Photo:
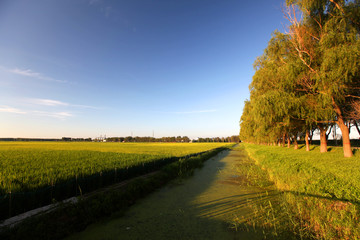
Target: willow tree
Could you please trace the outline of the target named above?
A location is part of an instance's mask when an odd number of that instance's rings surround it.
[[[290,45],[287,35],[275,31],[263,55],[257,58],[254,65],[256,71],[250,86],[250,101],[246,103],[242,119],[241,131],[249,132],[249,129],[244,129],[245,126],[251,127],[252,138],[258,142],[274,142],[282,138],[283,146],[286,137],[289,143],[289,141],[293,134],[298,132],[299,120],[294,117],[299,108],[296,94],[294,92],[296,85],[292,79],[288,78],[286,74],[291,66],[292,56],[288,54]]]
[[[240,120],[240,137],[241,141],[248,142],[255,142],[254,135],[255,124],[252,115],[253,113],[251,103],[249,100],[246,100],[244,104],[243,113]]]
[[[360,99],[360,73],[359,12],[359,0],[354,1],[328,0],[288,0],[288,18],[290,22],[289,32],[285,34],[275,32],[263,54],[255,63],[255,73],[250,88],[250,98],[248,112],[243,112],[241,131],[247,131],[247,135],[257,141],[269,141],[276,136],[284,141],[287,133],[289,141],[291,132],[296,138],[297,133],[305,130],[306,140],[308,140],[309,130],[316,126],[320,129],[321,147],[322,152],[326,152],[326,129],[335,123],[339,126],[342,132],[344,156],[348,157],[352,155],[349,134],[350,121],[358,120],[360,118],[354,117],[354,103]],[[302,12],[303,18],[298,18],[297,10]],[[244,130],[243,126],[251,126],[251,130]],[[248,118],[243,116],[249,114]]]
[[[333,121],[340,127],[342,133],[344,156],[348,157],[352,156],[350,143],[348,121],[351,120],[347,114],[351,108],[351,104],[352,100],[359,97],[360,82],[359,78],[360,60],[359,26],[358,5],[359,1],[331,0],[287,0],[288,5],[293,4],[299,8],[303,15],[303,19],[297,20],[294,8],[290,8],[288,16],[291,23],[289,35],[290,35],[294,46],[298,53],[298,57],[307,69],[312,90],[318,94],[317,101],[326,109],[331,108],[335,116],[335,119],[325,119],[320,123],[321,135],[322,137],[326,131],[325,126]]]

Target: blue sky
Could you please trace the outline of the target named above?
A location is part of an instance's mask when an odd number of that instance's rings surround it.
[[[16,0],[0,0],[0,137],[96,137],[100,135],[115,136],[151,136],[154,130],[155,137],[170,136],[208,137],[237,135],[239,131],[239,121],[245,99],[249,97],[248,87],[254,73],[252,65],[256,57],[261,55],[274,30],[284,31],[287,20],[283,17],[282,8],[284,1],[238,1],[186,0],[178,1],[166,0],[118,1],[96,0]]]

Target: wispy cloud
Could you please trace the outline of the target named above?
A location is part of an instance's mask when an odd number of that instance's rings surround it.
[[[0,106],[0,113],[2,112],[4,113],[21,114],[41,116],[54,118],[63,120],[68,118],[74,116],[71,112],[63,111],[56,112],[50,111],[26,111],[16,108],[8,106]]]
[[[19,114],[26,114],[26,112],[19,109],[7,106],[0,106],[0,112],[12,113]]]
[[[101,108],[85,105],[78,105],[51,99],[31,98],[25,98],[20,100],[22,108],[4,105],[0,105],[0,113],[19,114],[30,116],[37,116],[53,118],[63,120],[76,116],[72,113],[77,111],[73,109],[80,108],[95,109],[99,109]]]
[[[4,70],[13,74],[34,78],[40,80],[53,82],[62,83],[66,83],[68,82],[64,80],[60,80],[47,76],[44,74],[37,72],[34,71],[30,69],[28,69],[12,68],[12,69],[4,67],[5,66],[0,66],[0,69]]]
[[[34,115],[38,115],[42,116],[55,118],[59,119],[64,120],[68,118],[73,116],[73,114],[69,112],[55,112],[39,111],[33,111],[32,113],[36,114]]]
[[[63,102],[59,101],[50,99],[39,99],[35,98],[33,99],[29,99],[28,101],[33,104],[39,105],[50,106],[67,106],[70,104]]]
[[[67,107],[65,106],[71,107],[82,108],[95,109],[99,109],[99,107],[90,106],[86,105],[76,104],[71,104],[66,102],[50,99],[32,98],[28,98],[30,99],[25,99],[26,102],[37,105],[48,106],[58,107],[62,106]]]

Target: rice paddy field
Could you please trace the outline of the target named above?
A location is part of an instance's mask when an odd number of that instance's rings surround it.
[[[181,158],[221,147],[232,145],[228,143],[114,143],[92,142],[0,142],[0,210],[10,216],[15,214],[8,209],[14,208],[15,199],[23,199],[17,204],[23,208],[32,208],[43,205],[55,200],[59,200],[104,186],[119,181],[159,169],[166,164]],[[31,206],[24,206],[32,201]]]
[[[206,151],[230,144],[218,143],[126,143],[69,142],[0,142],[0,188],[2,193],[22,191],[30,190],[39,187],[54,184],[58,182],[75,176],[80,177],[108,170],[126,168],[148,162],[160,161],[167,158],[176,157],[180,157]]]

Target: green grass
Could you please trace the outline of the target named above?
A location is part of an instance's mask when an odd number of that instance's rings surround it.
[[[269,173],[270,179],[274,181],[276,187],[284,192],[279,198],[271,202],[253,206],[256,211],[262,210],[263,215],[260,224],[275,226],[270,224],[266,217],[269,212],[276,212],[276,221],[280,220],[278,226],[284,226],[301,238],[328,239],[360,239],[360,215],[359,211],[360,203],[360,169],[359,152],[355,152],[354,158],[344,158],[342,148],[338,147],[332,147],[329,153],[320,153],[318,147],[312,147],[312,151],[306,152],[304,148],[297,150],[280,147],[248,144],[242,144],[250,156],[260,168],[264,169]],[[255,225],[260,221],[252,219],[250,222]]]
[[[304,147],[298,150],[291,148],[287,148],[272,146],[266,146],[249,144],[245,144],[246,152],[259,164],[269,172],[270,176],[275,182],[278,188],[282,190],[294,191],[299,193],[308,194],[357,202],[360,202],[360,156],[358,152],[351,158],[344,158],[342,148],[338,147],[332,147],[330,152],[326,153],[320,153],[317,146],[312,148],[312,151],[306,152]]]
[[[46,142],[0,142],[0,193],[27,191],[41,187],[52,185],[71,178],[87,176],[105,171],[116,169],[122,169],[171,157],[182,157],[187,155],[205,151],[230,144],[216,143],[198,143],[194,144],[184,143],[88,143]]]

